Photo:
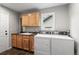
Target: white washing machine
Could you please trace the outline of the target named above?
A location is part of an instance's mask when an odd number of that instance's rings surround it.
[[[35,51],[35,55],[74,55],[74,40],[71,38],[65,35],[55,35],[41,34],[37,34],[34,39],[35,46],[34,53]]]

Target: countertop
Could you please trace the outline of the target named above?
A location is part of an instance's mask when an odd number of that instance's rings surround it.
[[[12,35],[25,35],[26,36],[25,34],[17,33],[12,33]],[[33,33],[27,36],[32,36],[36,35],[36,33],[35,33]]]
[[[55,35],[43,34],[38,34],[34,37],[42,37],[53,38],[65,39],[74,40],[72,38],[66,35]]]

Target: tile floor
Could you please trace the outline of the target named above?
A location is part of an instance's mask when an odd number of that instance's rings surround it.
[[[12,48],[8,50],[1,53],[0,54],[1,55],[34,55],[34,53],[32,52],[25,51],[20,49],[14,48]]]

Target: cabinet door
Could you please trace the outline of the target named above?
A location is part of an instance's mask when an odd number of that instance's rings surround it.
[[[23,49],[25,50],[29,50],[29,36],[23,36]]]
[[[35,13],[35,26],[40,26],[40,13]]]
[[[16,43],[17,35],[12,35],[12,47],[16,47]]]
[[[30,13],[29,15],[28,13],[29,19],[29,26],[35,26],[35,18],[36,20],[35,16],[36,18],[35,13]]]
[[[28,15],[23,15],[22,18],[22,26],[29,26],[29,20]]]
[[[17,35],[17,48],[22,48],[22,36],[21,35]]]
[[[34,51],[34,37],[32,36],[30,36],[30,51]]]

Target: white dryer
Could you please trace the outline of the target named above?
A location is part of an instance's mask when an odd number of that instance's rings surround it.
[[[41,34],[37,34],[34,38],[35,47],[34,51],[35,55],[74,55],[74,40],[71,38],[65,35],[55,35]]]

